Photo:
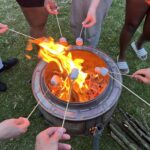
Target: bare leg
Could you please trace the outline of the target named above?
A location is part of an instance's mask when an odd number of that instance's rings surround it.
[[[120,37],[120,52],[119,59],[120,61],[124,61],[125,59],[125,52],[130,41],[131,41],[132,37],[136,30],[139,26],[146,14],[146,11],[147,13],[149,7],[146,5],[145,1],[141,0],[126,0],[126,12],[125,23],[122,30]]]
[[[48,15],[48,14],[45,9],[44,7],[32,7],[28,8],[22,7],[22,10],[30,26],[30,35],[36,38],[44,36],[46,36],[46,32],[45,27],[47,21]]]
[[[150,26],[150,8],[147,13],[147,14],[144,25],[143,32],[139,38],[136,44],[137,48],[140,49],[141,49],[143,44],[145,43],[143,42],[150,41],[150,28],[149,30]]]

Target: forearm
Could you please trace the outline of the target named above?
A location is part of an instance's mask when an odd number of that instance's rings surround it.
[[[90,7],[91,8],[95,8],[96,10],[101,0],[92,0]]]

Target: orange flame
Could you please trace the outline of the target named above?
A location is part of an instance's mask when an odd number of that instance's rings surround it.
[[[48,63],[53,62],[55,62],[58,66],[62,74],[65,70],[66,71],[68,76],[69,76],[72,70],[72,69],[77,68],[79,70],[79,74],[77,80],[76,78],[76,82],[80,88],[82,88],[84,83],[87,76],[87,74],[82,71],[82,63],[85,61],[82,59],[74,59],[73,61],[72,54],[68,51],[69,47],[61,45],[62,44],[56,43],[54,42],[53,38],[40,38],[42,39],[33,40],[33,44],[34,43],[38,44],[41,48],[40,48],[38,56],[44,60],[44,61]],[[64,85],[68,85],[66,79],[66,83],[64,83]]]

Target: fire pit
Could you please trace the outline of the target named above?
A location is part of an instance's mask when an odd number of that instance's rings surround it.
[[[97,66],[109,68],[110,72],[114,72],[119,73],[119,71],[116,65],[112,59],[104,53],[100,51],[93,48],[82,46],[73,46],[68,50],[72,55],[73,59],[78,58],[84,59],[83,67],[82,71],[87,74],[84,84],[87,83],[83,90],[79,90],[77,85],[74,84],[69,105],[69,108],[67,112],[65,126],[68,132],[74,135],[86,135],[93,134],[97,129],[101,129],[108,123],[115,108],[122,89],[121,85],[119,84],[107,75],[104,77],[95,74],[94,69]],[[54,86],[51,84],[51,80],[54,75],[56,75],[62,79],[66,77],[65,73],[61,74],[59,68],[55,62],[47,63],[43,61],[40,61],[37,66],[33,74],[32,83],[32,87],[33,93],[35,98],[39,104],[39,108],[41,112],[45,118],[48,122],[55,126],[61,126],[64,116],[67,101],[68,101],[66,92],[64,88],[63,84],[58,86]],[[117,74],[112,74],[113,77],[121,82],[122,82],[121,75]]]

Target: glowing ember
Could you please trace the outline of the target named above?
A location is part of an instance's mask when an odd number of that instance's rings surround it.
[[[94,70],[95,66],[107,67],[104,61],[100,60],[100,58],[97,58],[96,62],[91,62],[96,60],[94,59],[96,58],[91,58],[91,52],[89,55],[88,53],[84,54],[80,54],[69,51],[69,46],[65,46],[58,43],[55,43],[53,39],[51,38],[40,38],[42,39],[33,40],[32,43],[38,44],[40,47],[38,57],[48,63],[49,69],[46,69],[45,74],[45,81],[52,94],[53,94],[59,98],[66,101],[69,99],[68,96],[71,80],[70,76],[69,76],[73,69],[77,68],[79,72],[78,78],[76,79],[74,83],[73,88],[71,95],[71,101],[74,102],[85,102],[95,98],[97,96],[105,90],[107,86],[109,81],[109,77],[108,76],[104,77],[97,74]],[[92,66],[89,66],[90,63],[92,63]],[[86,54],[87,58],[84,56]],[[52,83],[56,83],[56,84],[52,84]],[[59,84],[57,84],[58,81]]]

